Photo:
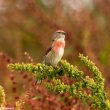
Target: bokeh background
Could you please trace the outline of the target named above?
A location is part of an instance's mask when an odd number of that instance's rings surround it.
[[[16,87],[23,88],[22,78],[16,77],[16,81],[18,85],[13,87],[13,85],[9,79],[9,72],[6,68],[6,64],[12,61],[17,62],[24,62],[26,61],[24,53],[25,52],[29,53],[32,58],[33,58],[35,63],[42,62],[43,57],[47,48],[51,45],[51,38],[54,32],[58,29],[62,29],[67,33],[66,38],[66,44],[65,53],[63,59],[67,59],[71,64],[80,65],[78,59],[78,54],[81,53],[88,56],[92,61],[96,63],[96,64],[102,72],[105,79],[105,89],[108,94],[108,97],[110,97],[110,41],[110,0],[0,0],[0,80],[0,84],[4,86],[6,89],[7,94],[10,94],[7,100],[11,100],[12,96],[11,88],[15,93]],[[12,75],[10,72],[12,80],[13,80]],[[18,94],[23,95],[22,92]],[[88,71],[84,69],[84,71]]]

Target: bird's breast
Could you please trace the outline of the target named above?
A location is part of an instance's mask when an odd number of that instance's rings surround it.
[[[64,48],[62,46],[59,50],[58,54],[59,53],[60,56],[61,54],[61,57],[64,53]]]
[[[59,54],[63,52],[64,52],[65,42],[55,42],[54,44],[54,48],[53,48],[55,52],[58,52]]]

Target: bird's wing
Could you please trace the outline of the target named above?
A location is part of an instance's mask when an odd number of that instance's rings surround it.
[[[49,48],[47,50],[44,57],[43,63],[45,63],[46,59],[48,59],[48,55],[51,50],[53,49],[54,45],[54,43],[51,44],[53,45]]]
[[[50,51],[51,51],[55,44],[54,41],[51,46],[52,47],[49,47],[45,53],[45,57],[49,52]]]
[[[48,48],[43,59],[44,59],[42,63],[46,64],[44,63],[46,63],[46,60],[48,56],[49,51],[53,50],[52,49],[52,47]]]
[[[49,51],[53,50],[52,49],[52,45],[50,48],[49,47],[45,53],[45,57],[49,52]]]

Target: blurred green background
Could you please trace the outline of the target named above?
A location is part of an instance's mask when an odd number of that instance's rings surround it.
[[[63,59],[67,59],[70,63],[75,64],[79,64],[78,59],[78,54],[81,53],[88,56],[98,66],[103,73],[104,78],[105,76],[106,82],[105,87],[108,92],[109,97],[110,96],[110,92],[109,94],[110,88],[110,53],[110,0],[0,0],[0,52],[6,53],[9,56],[16,61],[20,61],[18,62],[24,61],[24,53],[25,51],[29,53],[31,55],[35,62],[41,62],[45,53],[46,49],[51,45],[51,38],[54,32],[58,29],[62,29],[67,33],[66,40],[66,44],[65,53]]]

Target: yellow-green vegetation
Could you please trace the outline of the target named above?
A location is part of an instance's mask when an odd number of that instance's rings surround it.
[[[24,103],[24,101],[22,100],[18,100],[16,103],[15,110],[21,110],[21,108]]]
[[[2,86],[0,86],[0,107],[2,107],[4,105],[5,101],[5,94],[4,90]]]
[[[101,73],[99,70],[92,61],[89,60],[88,57],[86,57],[81,54],[79,56],[80,60],[84,66],[86,66],[91,72],[93,77],[86,76],[83,71],[80,71],[77,67],[72,65],[65,60],[60,61],[57,67],[48,66],[40,63],[35,65],[36,64],[27,64],[23,63],[21,64],[17,63],[13,64],[9,64],[8,66],[11,70],[22,71],[32,72],[34,75],[37,81],[42,81],[45,79],[52,80],[52,84],[51,82],[47,82],[45,85],[50,91],[60,93],[69,93],[71,96],[76,97],[86,102],[91,105],[92,108],[97,108],[101,110],[110,110],[110,103],[108,99],[107,98],[106,94],[104,90],[104,78],[103,78]],[[58,78],[61,76],[63,76],[66,75],[70,78],[74,80],[74,83],[70,85],[69,84],[65,84]],[[86,91],[89,90],[89,93]]]

